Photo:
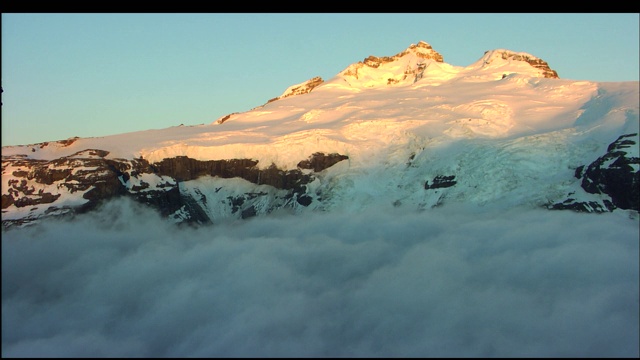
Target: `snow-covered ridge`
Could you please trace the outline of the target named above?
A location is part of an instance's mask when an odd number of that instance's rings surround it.
[[[284,93],[278,97],[274,98],[268,101],[270,102],[291,96],[304,94],[308,93],[321,84],[325,81],[320,77],[315,77],[304,82],[299,84],[293,85],[286,89]]]
[[[484,55],[476,64],[481,64],[481,67],[486,67],[495,62],[505,61],[508,63],[515,61],[516,62],[523,62],[528,64],[534,68],[541,70],[540,75],[547,78],[557,78],[559,77],[556,71],[550,68],[547,62],[530,54],[522,52],[515,52],[504,49],[495,49],[497,50],[486,51]]]
[[[575,169],[588,166],[607,153],[607,148],[621,136],[637,145],[638,123],[638,82],[602,83],[562,79],[548,75],[551,70],[545,62],[529,54],[501,49],[485,53],[477,62],[465,67],[447,65],[427,43],[421,42],[392,57],[356,63],[327,81],[317,78],[291,86],[275,100],[241,113],[230,114],[210,124],[166,128],[92,138],[76,138],[48,143],[3,147],[2,181],[15,189],[3,188],[3,216],[19,217],[28,208],[19,205],[32,204],[37,214],[61,211],[56,202],[80,203],[85,193],[104,195],[110,191],[130,193],[152,204],[170,204],[168,214],[197,214],[201,218],[221,213],[234,215],[267,213],[277,206],[292,206],[296,211],[327,210],[337,207],[359,209],[377,203],[424,209],[451,201],[484,204],[497,202],[538,207],[562,202],[569,197],[605,210],[608,195],[588,193],[581,186]],[[229,186],[230,182],[216,180],[220,174],[242,174],[243,187],[260,186],[250,195],[201,188],[202,186]],[[72,166],[79,160],[86,171],[93,166],[102,170],[101,180],[114,186],[90,192],[88,175],[80,179]],[[213,193],[232,197],[230,210],[219,211],[200,201]],[[299,165],[314,155],[341,159],[315,172]],[[626,151],[624,162],[637,174],[636,152]],[[264,175],[273,184],[287,183],[286,188],[265,192]],[[55,180],[40,184],[30,172],[30,160],[42,180],[54,175]],[[203,174],[214,178],[194,183]],[[614,161],[602,161],[601,169]],[[174,207],[176,199],[182,199],[179,207]],[[62,191],[62,186],[75,191]]]
[[[375,88],[373,87],[410,85],[419,81],[426,82],[435,80],[437,85],[442,80],[447,80],[457,78],[489,80],[499,79],[509,74],[514,73],[535,77],[558,78],[557,72],[548,67],[548,63],[528,53],[500,49],[487,51],[480,59],[467,67],[453,66],[444,62],[443,57],[426,42],[421,41],[417,44],[412,44],[405,50],[393,56],[387,57],[370,56],[362,61],[350,65],[337,76],[338,79],[333,79],[328,82],[339,82],[346,83],[352,87]]]
[[[336,76],[350,85],[348,86],[369,88],[380,86],[413,83],[423,76],[425,68],[432,62],[443,63],[443,57],[426,42],[421,41],[417,44],[412,44],[405,50],[395,55],[379,57],[372,55],[359,62],[350,65],[344,70]]]
[[[535,86],[529,78],[541,74],[539,69],[529,63],[545,62],[529,54],[512,52],[503,49],[486,52],[480,60],[467,67],[454,66],[444,63],[440,54],[424,41],[412,44],[405,50],[391,57],[368,57],[380,60],[373,67],[361,62],[354,63],[327,82],[317,77],[289,87],[273,101],[243,113],[228,114],[211,124],[225,123],[225,128],[211,128],[207,125],[197,126],[182,126],[95,138],[78,138],[20,146],[3,147],[2,155],[22,154],[33,159],[50,159],[71,154],[70,150],[79,151],[89,148],[103,149],[111,147],[110,151],[114,157],[137,158],[161,148],[169,148],[179,144],[185,150],[194,145],[199,147],[234,143],[264,137],[266,144],[271,139],[269,125],[274,124],[273,119],[286,117],[316,124],[330,112],[335,119],[342,113],[347,114],[363,109],[363,105],[352,105],[348,98],[359,91],[353,92],[354,82],[349,90],[344,85],[344,79],[353,67],[365,67],[382,75],[360,71],[359,84],[368,87],[395,85],[403,81],[411,86],[411,91],[416,90],[415,96],[421,96],[420,88],[426,85],[439,85],[446,80],[460,80],[489,81],[503,79],[502,74],[508,74],[505,84],[516,82],[525,82]],[[428,90],[427,105],[434,104],[433,100],[448,97],[447,103],[465,103],[465,96],[450,96],[450,86],[443,86],[441,91]],[[240,129],[231,128],[229,124],[237,119],[247,120],[251,118],[268,125],[250,135],[245,126]],[[278,105],[296,95],[309,94],[312,90],[324,92],[313,99],[300,99],[302,106]],[[369,109],[388,107],[388,103],[378,100],[370,101],[363,95],[362,104]],[[480,71],[486,73],[488,68],[504,67],[501,76],[493,75],[477,76]],[[590,86],[592,91],[595,84],[588,82],[577,82],[568,86],[580,91]],[[502,90],[509,92],[508,86],[501,86]],[[194,155],[209,158],[209,154]],[[560,91],[566,86],[562,83],[559,87]],[[408,96],[410,102],[417,98]],[[314,107],[314,102],[324,103]],[[495,83],[487,86],[490,91]],[[489,104],[492,100],[482,100]],[[500,97],[501,90],[495,96]],[[230,137],[232,133],[239,135]],[[365,63],[373,64],[372,60]],[[361,100],[355,99],[354,104]],[[409,108],[408,113],[414,110]]]
[[[528,53],[499,49],[486,51],[480,59],[467,67],[455,66],[445,63],[442,55],[433,49],[431,45],[423,41],[419,42],[392,56],[384,56],[380,57],[371,55],[363,60],[352,64],[332,78],[326,81],[318,76],[304,82],[290,86],[282,94],[267,101],[269,103],[292,96],[306,94],[315,89],[324,88],[358,91],[363,89],[380,88],[391,86],[437,86],[444,82],[452,80],[465,81],[487,81],[499,79],[509,76],[516,76],[558,78],[557,72],[548,67],[548,63]],[[214,123],[221,124],[236,116],[237,112],[218,118]],[[263,104],[251,110],[262,108]]]
[[[437,62],[443,62],[443,57],[427,43],[421,40],[418,44],[412,44],[405,50],[391,57],[377,57],[372,55],[357,64],[361,63],[369,67],[378,68],[382,64],[392,62],[398,60],[407,55],[412,55],[425,60],[433,60]]]

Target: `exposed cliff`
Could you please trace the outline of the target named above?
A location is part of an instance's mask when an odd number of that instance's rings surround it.
[[[184,156],[164,159],[153,164],[144,159],[107,159],[108,151],[89,149],[69,156],[48,161],[31,159],[23,157],[3,157],[2,164],[3,178],[9,179],[3,188],[2,200],[3,226],[21,225],[44,217],[85,212],[95,208],[103,201],[119,196],[127,196],[156,209],[164,216],[171,217],[179,222],[196,223],[208,223],[213,221],[202,208],[201,201],[194,200],[192,196],[181,191],[179,184],[205,176],[224,179],[242,179],[254,184],[284,190],[284,197],[304,206],[310,205],[311,197],[307,196],[305,184],[313,181],[315,174],[349,157],[343,155],[316,153],[301,161],[298,169],[282,170],[273,165],[263,169],[257,167],[258,162],[250,159],[198,160]],[[235,200],[228,205],[235,208],[233,214],[239,209],[237,202],[247,194],[234,194]],[[247,207],[241,217],[247,217],[251,212]],[[284,206],[286,203],[274,203],[272,207]]]
[[[600,212],[611,211],[617,208],[628,210],[640,211],[640,157],[638,157],[638,133],[621,135],[608,146],[606,153],[587,165],[579,166],[575,172],[575,177],[582,180],[580,185],[587,193],[603,195],[605,197],[602,202],[594,201],[580,201],[570,197],[562,203],[552,204],[551,209],[569,209],[587,212]]]

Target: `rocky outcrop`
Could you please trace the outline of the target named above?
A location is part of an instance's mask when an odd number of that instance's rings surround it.
[[[413,53],[420,58],[427,60],[433,60],[437,62],[443,62],[443,56],[436,51],[427,43],[421,40],[418,44],[412,44],[405,50],[393,56],[387,57],[377,57],[372,55],[364,59],[361,63],[369,67],[378,68],[381,64],[388,63],[395,61],[410,53]]]
[[[427,43],[421,40],[418,44],[412,44],[405,50],[393,56],[387,56],[379,57],[371,55],[364,60],[351,65],[341,73],[342,75],[355,77],[357,80],[359,77],[358,70],[365,66],[372,68],[377,68],[384,64],[396,61],[408,54],[414,54],[419,58],[425,60],[431,60],[442,63],[444,58]],[[414,68],[407,68],[401,79],[391,78],[387,79],[387,85],[391,85],[396,84],[405,79],[410,75],[420,76],[424,70],[424,63],[420,63]],[[414,80],[419,78],[415,77]]]
[[[404,51],[399,53],[394,56],[395,58],[399,58],[409,53],[415,53],[419,57],[426,60],[433,60],[437,62],[443,62],[443,56],[439,53],[433,49],[431,45],[423,41],[420,41],[416,44],[412,44]]]
[[[597,201],[579,201],[570,196],[562,202],[550,205],[550,209],[568,209],[586,212],[601,212],[612,211],[617,208],[622,209],[640,211],[640,159],[637,155],[638,151],[638,134],[634,133],[620,136],[608,146],[606,153],[588,165],[582,165],[575,170],[575,177],[582,180],[580,185],[587,193],[609,197],[610,200],[604,198],[601,203]]]
[[[431,184],[429,184],[429,181],[426,181],[424,187],[427,190],[432,189],[445,188],[453,186],[458,182],[456,181],[455,180],[455,175],[438,175],[433,179]]]
[[[540,59],[531,59],[525,58],[524,61],[525,61],[534,67],[542,70],[543,77],[548,78],[559,78],[559,77],[556,71],[550,68],[547,62]]]
[[[257,185],[266,185],[288,192],[283,204],[294,201],[303,206],[308,206],[313,199],[306,194],[306,185],[314,179],[313,173],[303,172],[303,168],[319,172],[349,157],[344,155],[316,153],[301,161],[298,169],[283,170],[274,165],[261,169],[255,159],[198,160],[184,156],[179,156],[152,163],[142,158],[134,159],[107,159],[108,152],[94,149],[87,149],[69,156],[49,161],[29,159],[24,156],[3,157],[2,162],[3,179],[7,179],[1,197],[3,214],[18,208],[29,208],[29,215],[19,221],[3,218],[3,226],[27,223],[38,218],[66,213],[81,213],[93,210],[103,201],[120,196],[126,196],[158,210],[163,216],[172,217],[180,222],[195,223],[210,223],[212,219],[208,217],[201,205],[207,199],[196,199],[180,191],[180,183],[206,176],[222,178],[241,178]],[[266,194],[239,194],[228,204],[233,207],[231,213],[237,212],[244,201]],[[255,215],[248,207],[242,209],[242,219]]]
[[[273,164],[265,169],[260,169],[257,167],[258,161],[247,159],[209,160],[204,161],[194,159],[184,156],[178,156],[173,158],[166,158],[159,162],[152,164],[151,167],[155,173],[173,178],[179,181],[186,181],[195,179],[202,176],[209,176],[225,178],[241,178],[258,185],[269,185],[279,189],[292,189],[299,185],[307,183],[311,180],[310,176],[302,173],[299,169],[288,170],[286,171],[278,168]]]
[[[185,181],[192,180],[204,175],[217,176],[228,178],[236,176],[246,179],[253,178],[254,169],[258,162],[250,159],[210,160],[206,161],[197,160],[186,156],[178,156],[171,158],[166,158],[161,161],[151,165],[152,171],[162,175],[170,176],[178,181]]]
[[[556,203],[548,207],[553,210],[571,210],[579,212],[598,213],[614,211],[615,207],[611,202],[605,199],[601,202],[597,201],[577,201],[573,198],[567,198],[564,202],[560,203]]]
[[[578,168],[576,176],[582,179],[581,187],[586,191],[593,194],[607,194],[611,199],[611,201],[615,207],[622,209],[640,210],[640,159],[636,156],[630,156],[629,151],[632,147],[637,148],[638,138],[638,134],[626,134],[619,137],[612,143],[608,146],[607,153],[594,161],[585,168]]]
[[[518,53],[506,50],[495,50],[493,51],[485,51],[484,63],[488,64],[492,62],[494,58],[498,57],[503,60],[507,60],[522,61],[527,63],[533,67],[541,70],[543,77],[548,78],[559,78],[559,77],[556,71],[551,69],[546,61],[525,53]]]
[[[322,84],[325,81],[320,77],[315,77],[311,79],[304,82],[300,84],[294,85],[288,88],[283,94],[278,97],[272,98],[266,102],[269,103],[281,99],[292,96],[306,94],[312,91],[316,87]]]
[[[305,169],[310,169],[315,172],[319,172],[332,166],[340,161],[348,159],[348,156],[335,153],[330,154],[326,155],[320,152],[312,154],[307,160],[300,161],[297,165],[298,168]]]
[[[302,83],[291,86],[285,90],[285,91],[282,95],[270,99],[264,104],[256,107],[251,110],[261,108],[270,103],[287,97],[306,94],[310,92],[315,88],[325,82],[321,77],[314,77]],[[230,114],[223,116],[219,118],[214,122],[217,124],[222,124],[228,120],[234,115],[239,113],[235,112]]]
[[[221,124],[230,119],[232,115],[238,114],[238,112],[233,112],[235,113],[228,114],[219,118],[214,123]]]
[[[98,158],[73,158],[74,155],[50,161],[23,159],[25,158],[3,159],[3,173],[10,167],[17,170],[12,171],[13,178],[7,181],[7,188],[3,190],[3,201],[2,208],[5,209],[12,204],[19,207],[53,203],[60,195],[59,190],[64,187],[69,194],[79,192],[83,193],[82,198],[89,200],[95,200],[126,193],[125,189],[117,178],[117,169],[112,165],[115,161]],[[52,190],[56,190],[57,195],[51,194]]]

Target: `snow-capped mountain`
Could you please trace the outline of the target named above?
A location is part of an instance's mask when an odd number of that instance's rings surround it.
[[[279,209],[299,212],[341,209],[357,211],[369,206],[388,206],[422,210],[453,202],[593,211],[639,210],[638,186],[640,182],[638,82],[596,82],[561,79],[546,62],[530,54],[503,49],[489,50],[468,67],[451,65],[427,43],[422,41],[393,56],[370,56],[345,68],[327,82],[319,77],[288,87],[282,94],[246,112],[229,114],[204,125],[181,126],[92,138],[78,138],[27,145],[2,147],[2,226],[28,224],[45,217],[84,212],[115,196],[126,196],[153,207],[175,222],[213,223],[227,219],[264,215]]]

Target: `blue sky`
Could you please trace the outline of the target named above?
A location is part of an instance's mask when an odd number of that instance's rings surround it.
[[[75,136],[94,137],[180,125],[208,124],[229,113],[247,111],[282,93],[288,87],[316,76],[328,80],[349,65],[370,56],[391,56],[421,40],[431,44],[451,65],[466,66],[478,60],[486,50],[502,48],[529,53],[546,61],[564,79],[599,81],[639,81],[639,13],[523,14],[343,13],[310,14],[290,13],[129,14],[125,13],[103,14],[34,14],[2,13],[2,146],[60,140]]]

